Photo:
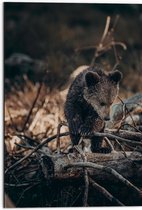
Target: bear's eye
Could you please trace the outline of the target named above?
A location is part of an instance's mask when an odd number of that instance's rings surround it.
[[[106,106],[106,103],[105,102],[101,102],[100,105],[101,106]]]

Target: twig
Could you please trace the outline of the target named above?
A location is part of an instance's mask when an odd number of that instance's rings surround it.
[[[112,71],[116,70],[116,69],[119,64],[117,63],[115,63],[112,69]]]
[[[110,147],[112,151],[115,151],[114,147],[111,142],[106,136],[104,139]]]
[[[131,146],[126,143],[124,143],[124,146],[128,148],[129,150],[134,151],[135,149],[135,147]]]
[[[80,48],[75,49],[75,53],[76,52],[83,50],[86,50],[95,49],[94,55],[91,62],[90,66],[93,67],[95,64],[96,59],[103,54],[108,51],[112,49],[113,48],[115,58],[116,62],[113,68],[114,71],[115,67],[119,64],[120,59],[117,54],[116,47],[117,45],[120,46],[125,50],[127,49],[126,45],[124,43],[115,41],[114,38],[113,33],[114,35],[114,30],[117,24],[119,17],[119,15],[117,15],[114,22],[113,26],[110,29],[110,23],[111,19],[110,16],[107,16],[106,22],[103,34],[101,38],[99,43],[96,45],[85,46]]]
[[[127,48],[125,44],[121,42],[112,41],[111,44],[113,46],[119,45],[120,46],[124,49],[122,50],[126,50]]]
[[[61,122],[58,124],[57,131],[57,145],[56,143],[57,151],[58,155],[60,152],[60,131],[63,125],[66,126],[67,126],[67,123],[65,122]]]
[[[102,51],[103,43],[104,39],[106,36],[107,35],[110,23],[110,17],[108,16],[107,18],[105,27],[104,32],[101,39],[99,44],[96,48],[96,51],[95,52],[92,60],[90,66],[94,66],[95,62],[95,61],[98,56],[99,51]]]
[[[36,96],[29,111],[28,115],[26,119],[22,129],[21,132],[23,132],[24,131],[29,120],[34,107],[36,103],[38,98],[41,91],[41,89],[43,85],[43,84],[41,81],[39,88],[38,88]]]
[[[22,141],[23,142],[26,144],[31,145],[32,145],[36,146],[40,143],[38,142],[34,139],[29,137],[29,136],[22,134],[17,134],[17,135]]]
[[[27,149],[33,149],[33,147],[29,145],[30,146],[26,145],[23,145],[15,142],[14,144],[20,147]]]
[[[100,43],[101,45],[107,35],[108,33],[109,28],[110,24],[110,21],[111,19],[109,15],[107,18],[105,27],[104,32],[101,39]]]
[[[45,97],[41,104],[40,106],[39,104],[34,114],[34,117],[28,128],[29,131],[32,131],[36,124],[38,120],[41,116],[40,111],[44,106],[45,102]],[[46,135],[46,134],[45,133],[45,135]]]
[[[121,137],[129,139],[135,141],[140,141],[141,143],[142,139],[142,134],[139,132],[130,131],[126,130],[121,130],[120,128],[119,133],[117,129],[107,129],[109,128],[105,129],[105,132],[111,133],[115,135],[116,134]]]
[[[128,49],[127,48],[125,44],[121,42],[117,42],[115,41],[113,36],[114,30],[118,21],[119,16],[116,17],[115,21],[113,26],[109,29],[110,25],[110,20],[111,20],[110,16],[108,16],[106,22],[105,28],[101,39],[97,47],[93,46],[93,48],[96,48],[93,58],[91,62],[90,66],[94,66],[96,58],[100,56],[106,52],[107,51],[113,48],[116,61],[116,62],[115,66],[117,64],[118,66],[119,62],[119,61],[117,53],[115,46],[118,45],[122,47],[123,47],[124,50]],[[92,46],[91,47],[92,49]]]
[[[85,187],[83,201],[83,206],[86,207],[88,206],[88,197],[89,187],[89,183],[88,172],[86,168],[82,169],[84,170],[84,175]],[[85,154],[83,150],[82,151],[78,145],[75,145],[74,148],[78,151],[81,156],[83,160],[83,162],[87,162],[87,159]]]
[[[27,182],[29,183],[14,184],[8,183],[4,183],[5,186],[10,187],[23,187],[28,186],[32,183]],[[38,182],[35,184],[39,183],[41,182]]]
[[[86,168],[82,169],[84,170],[84,175],[85,187],[83,201],[83,206],[86,207],[88,206],[88,202],[87,204],[88,198],[89,184],[88,176],[88,172]],[[79,153],[79,155],[80,153],[83,159],[83,162],[86,162],[87,160],[85,153],[84,154],[83,149],[82,151],[78,145],[77,145],[73,147],[75,147],[75,148]]]
[[[97,164],[90,162],[80,162],[76,163],[72,163],[65,165],[64,164],[64,169],[67,170],[68,168],[75,167],[90,167],[92,168],[101,170],[109,173],[113,175],[114,176],[124,184],[128,187],[130,188],[137,193],[138,193],[139,196],[142,197],[142,191],[139,189],[125,178],[123,176],[113,169],[109,167],[107,167]]]
[[[12,165],[7,169],[5,170],[5,174],[9,171],[13,169],[22,162],[29,157],[35,152],[39,149],[44,145],[48,143],[54,139],[57,138],[57,135],[55,135],[51,137],[46,139],[42,142],[36,147],[28,154]],[[65,132],[65,133],[60,134],[60,137],[64,136],[68,136],[69,134],[69,132]]]
[[[120,144],[120,142],[116,139],[115,139],[117,143],[121,148],[123,152],[125,157],[127,158],[127,156],[124,148],[122,144]]]
[[[124,204],[122,203],[110,193],[103,187],[97,183],[91,178],[89,176],[89,180],[93,187],[96,189],[102,194],[109,200],[111,201],[113,205],[124,206]]]
[[[142,142],[138,142],[123,138],[113,134],[107,133],[102,133],[96,132],[95,131],[94,136],[103,137],[107,137],[114,141],[115,141],[115,138],[122,142],[125,142],[130,143],[136,145],[141,145],[142,147]]]
[[[116,61],[115,66],[119,65],[120,62],[118,57],[115,45],[113,45],[114,54],[115,58]]]
[[[38,151],[36,152],[38,152],[45,155],[45,156],[52,157],[52,158],[57,156],[55,155],[48,154],[50,153],[46,151],[46,152],[40,149],[38,149]],[[18,146],[26,149],[34,149],[34,147],[29,145],[28,147],[28,145],[24,145],[16,143],[14,143]]]
[[[36,183],[28,187],[24,190],[23,191],[20,196],[20,197],[16,203],[16,206],[19,204],[22,198],[25,193],[26,192],[32,188],[39,184],[40,183]]]
[[[17,183],[20,184],[20,182],[16,176],[15,174],[11,173],[13,178],[14,178]]]
[[[85,186],[84,197],[83,202],[83,206],[86,207],[88,206],[88,197],[89,187],[89,183],[88,172],[86,168],[84,170],[84,174]]]
[[[136,127],[136,125],[131,114],[126,105],[120,97],[118,96],[119,101],[120,100],[123,105],[125,105],[125,108],[130,116],[135,127]]]
[[[122,114],[123,114],[122,118],[119,123],[120,124],[117,130],[118,133],[119,131],[123,125],[124,121],[125,120],[127,116],[126,111],[126,104],[123,103],[122,110]]]
[[[128,123],[124,123],[122,126],[128,125],[129,126],[133,128],[140,133],[142,133],[142,131],[141,131],[136,127]]]
[[[9,109],[6,103],[5,101],[5,103],[8,114],[9,115],[12,126],[17,132],[19,131],[14,122]]]

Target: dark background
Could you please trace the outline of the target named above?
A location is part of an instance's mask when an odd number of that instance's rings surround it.
[[[142,44],[141,40],[142,30],[142,5],[131,4],[86,4],[78,3],[74,4],[68,3],[4,3],[4,54],[5,60],[15,53],[21,53],[31,57],[33,59],[43,62],[43,66],[48,64],[48,70],[50,73],[50,79],[48,79],[47,84],[53,86],[57,86],[59,87],[64,84],[71,72],[77,67],[81,65],[89,65],[92,59],[95,50],[82,51],[77,53],[74,50],[79,47],[99,44],[105,25],[107,16],[110,15],[112,24],[114,22],[116,15],[120,16],[115,32],[115,40],[123,42],[127,45],[127,50],[124,51],[118,47],[118,53],[122,58],[119,69],[123,72],[125,77],[129,73],[138,73],[138,79],[141,74],[142,54]],[[10,65],[5,65],[5,78],[15,78],[15,75],[20,75],[26,72],[33,78],[37,80],[43,77],[41,73],[44,68],[41,68],[41,65],[30,66],[30,68],[28,63],[23,69],[19,64],[18,68]],[[115,63],[114,54],[110,51],[103,56],[103,62],[110,64],[110,68],[114,66]],[[131,82],[126,82],[125,86],[130,89],[132,86],[128,87]],[[139,88],[132,87],[133,92],[139,91]],[[102,62],[99,57],[98,62]],[[134,83],[137,83],[137,79]]]

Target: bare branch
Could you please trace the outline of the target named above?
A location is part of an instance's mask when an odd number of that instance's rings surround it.
[[[84,169],[84,173],[85,185],[84,197],[83,201],[84,205],[82,206],[87,207],[88,205],[88,201],[87,203],[88,199],[89,185],[88,173],[87,169]]]
[[[11,122],[13,128],[18,132],[19,131],[16,126],[14,122],[9,109],[5,101],[6,108]]]
[[[130,143],[135,145],[139,145],[142,146],[142,142],[133,141],[128,139],[123,138],[113,134],[109,133],[102,133],[96,132],[95,131],[94,136],[105,137],[107,137],[114,141],[115,141],[115,138],[122,142]]]
[[[110,193],[103,187],[97,183],[91,178],[89,176],[89,180],[93,187],[96,189],[102,194],[109,200],[111,201],[113,205],[123,206],[125,205],[121,202]]]
[[[27,117],[24,123],[23,127],[21,131],[22,133],[24,131],[28,122],[30,118],[34,107],[39,97],[43,84],[42,82],[41,82],[37,91],[36,97],[35,98],[32,104]]]
[[[115,170],[109,167],[107,167],[97,164],[90,162],[79,162],[75,163],[71,163],[64,166],[65,171],[66,170],[71,167],[90,167],[96,169],[102,170],[111,174],[117,178],[119,180],[128,187],[130,188],[137,193],[138,193],[139,196],[142,197],[142,191],[139,189],[125,178]]]
[[[127,156],[124,148],[122,144],[120,144],[120,142],[116,139],[115,139],[117,143],[121,148],[123,152],[125,157],[127,158]]]
[[[111,142],[106,136],[104,139],[107,143],[113,152],[114,151],[115,151],[114,147]]]
[[[127,112],[130,116],[134,125],[135,128],[136,126],[135,121],[134,121],[132,116],[126,105],[120,97],[118,95],[118,98],[125,107],[125,108]],[[140,130],[139,132],[141,132]]]
[[[44,145],[48,143],[54,139],[57,138],[58,135],[55,135],[51,137],[46,139],[42,142],[36,147],[28,154],[24,157],[12,165],[7,169],[6,169],[5,173],[6,173],[10,170],[14,168],[22,162],[29,157],[35,152],[39,149]],[[94,136],[105,137],[107,137],[114,141],[116,140],[114,139],[117,139],[122,142],[129,143],[134,145],[138,145],[142,146],[142,142],[133,141],[128,139],[123,138],[118,136],[119,134],[119,133],[116,135],[109,133],[102,133],[96,132],[95,131]],[[62,133],[61,132],[60,137],[64,136],[68,136],[69,134],[69,132],[64,132],[66,133]],[[140,133],[140,138],[142,141],[142,137]],[[87,136],[85,137],[89,137],[91,136]]]
[[[108,33],[109,28],[110,24],[110,21],[111,19],[109,15],[107,18],[105,27],[104,32],[101,39],[100,43],[101,45],[107,35]]]
[[[39,149],[44,145],[48,143],[54,139],[57,138],[57,135],[55,135],[51,137],[46,139],[42,142],[36,147],[28,154],[12,165],[8,168],[6,169],[5,174],[9,171],[13,169],[18,165],[29,157],[35,152]],[[60,134],[60,137],[69,135],[69,132],[65,132],[65,133]]]
[[[90,66],[94,66],[96,58],[100,56],[109,50],[113,48],[114,52],[115,60],[116,58],[116,64],[114,65],[118,65],[119,63],[119,58],[117,54],[116,47],[117,45],[122,47],[124,51],[125,50],[127,49],[127,48],[125,44],[121,42],[118,42],[114,40],[114,30],[118,21],[119,17],[120,16],[116,16],[116,18],[113,26],[109,29],[110,25],[111,18],[109,17],[111,16],[108,16],[106,22],[105,28],[101,39],[98,45],[95,47],[93,48],[96,48],[93,58],[91,62]]]
[[[58,124],[57,131],[57,145],[56,143],[57,151],[58,155],[61,151],[60,150],[60,131],[62,127],[63,126],[67,126],[67,123],[65,122],[61,122]]]

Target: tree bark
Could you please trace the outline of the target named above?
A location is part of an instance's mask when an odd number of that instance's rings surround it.
[[[98,164],[103,166],[110,167],[115,170],[127,179],[130,180],[135,180],[137,184],[138,183],[142,184],[141,182],[142,178],[142,154],[137,152],[126,152],[127,158],[124,156],[123,152],[114,152],[109,154],[91,153],[86,153],[87,162],[90,162]],[[61,158],[55,158],[55,156],[52,160],[54,164],[54,174],[56,179],[58,179],[77,178],[84,175],[83,167],[72,167],[66,170],[64,168],[70,164],[74,163],[83,162],[82,158],[78,155],[74,156],[70,155],[69,159],[66,155],[64,156],[59,157]],[[103,180],[112,181],[116,181],[116,178],[111,174],[105,171],[88,167],[88,171],[91,176],[95,178],[96,181],[105,181]]]

